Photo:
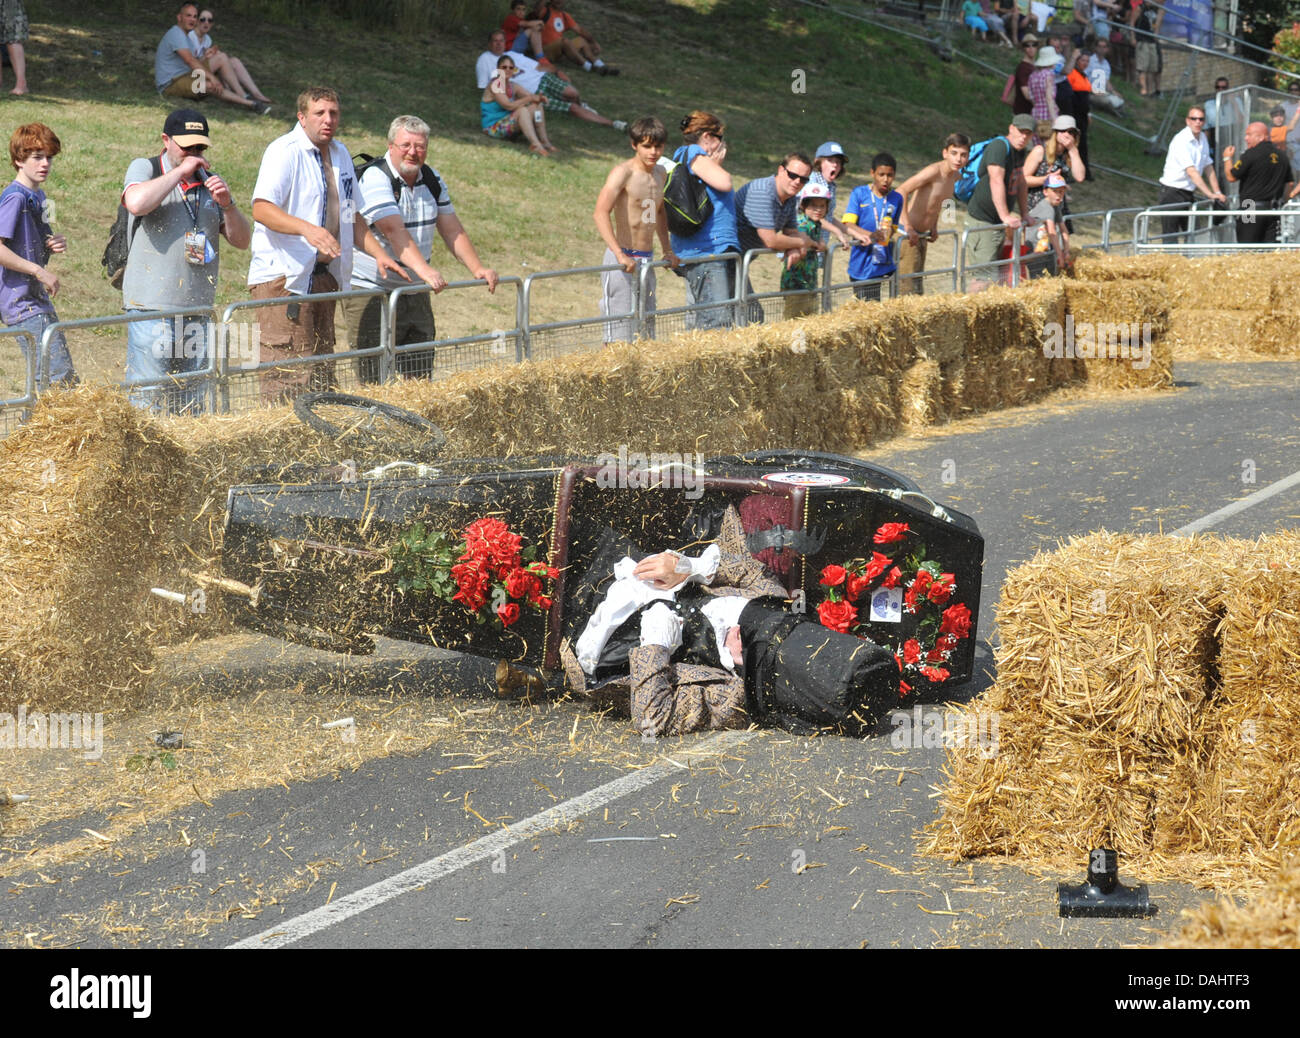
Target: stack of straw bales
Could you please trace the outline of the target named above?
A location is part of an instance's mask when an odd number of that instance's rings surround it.
[[[1300,296],[1294,289],[1300,274],[1300,256],[1294,253],[1248,254],[1195,259],[1175,256],[1110,257],[1090,252],[1080,256],[1075,266],[1078,277],[1100,282],[1117,282],[1136,278],[1160,281],[1167,289],[1171,308],[1170,339],[1176,357],[1183,359],[1261,360],[1300,358]]]
[[[975,296],[910,297],[881,304],[850,302],[833,313],[791,322],[680,336],[666,343],[632,344],[540,362],[470,371],[440,382],[409,381],[370,390],[373,396],[423,414],[442,426],[460,456],[593,455],[627,444],[638,450],[725,452],[771,446],[850,451],[910,428],[1032,400],[1069,381],[1106,379],[1100,372],[1116,361],[1087,362],[1044,355],[1044,328],[1063,324],[1072,305],[1097,322],[1107,315],[1107,297],[1115,301],[1113,321],[1162,323],[1167,307],[1161,285],[1070,286],[1054,279],[1015,289],[995,288]],[[183,585],[180,568],[203,570],[219,553],[224,501],[229,486],[252,479],[263,483],[292,463],[331,465],[353,456],[298,422],[289,407],[233,416],[144,421],[115,395],[82,391],[48,398],[29,426],[4,447],[0,522],[14,607],[0,636],[0,685],[28,690],[46,674],[126,688],[148,664],[147,629],[164,622],[174,634],[189,631],[174,608],[147,602],[148,569],[163,566],[165,586]],[[1167,362],[1123,378],[1124,387],[1167,384]],[[46,458],[77,479],[44,486],[38,474]],[[161,532],[178,515],[187,519],[170,537]]]
[[[1263,537],[1258,542],[1103,534],[1084,537],[1024,564],[1006,577],[999,608],[998,682],[968,709],[999,714],[999,748],[990,758],[963,746],[951,751],[941,818],[931,827],[930,851],[952,857],[1004,854],[1051,864],[1081,860],[1091,847],[1111,846],[1160,873],[1197,875],[1208,866],[1245,868],[1256,876],[1277,867],[1281,850],[1300,837],[1300,689],[1295,678],[1300,638],[1300,590],[1294,576],[1300,561],[1300,540],[1294,533]]]
[[[83,390],[46,393],[27,425],[0,443],[0,698],[0,710],[11,712],[20,704],[45,710],[68,706],[96,710],[131,702],[151,657],[147,627],[149,588],[184,533],[186,495],[202,478],[189,467],[184,452],[113,391]]]
[[[1163,943],[1163,947],[1190,948],[1300,948],[1300,862],[1292,862],[1279,870],[1249,904],[1240,906],[1229,900],[1211,901],[1183,914],[1188,920],[1181,932]]]

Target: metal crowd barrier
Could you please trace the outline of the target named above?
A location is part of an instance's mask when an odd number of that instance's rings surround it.
[[[1196,228],[1196,218],[1207,216],[1207,210],[1189,207],[1177,209],[1145,210],[1134,216],[1134,247],[1137,254],[1168,253],[1191,256],[1218,253],[1291,251],[1296,247],[1294,243],[1281,240],[1260,243],[1225,241],[1223,236],[1234,230],[1238,219],[1248,222],[1261,217],[1278,217],[1280,230],[1282,218],[1296,218],[1297,208],[1263,209],[1256,208],[1211,210],[1205,227]],[[1188,218],[1187,232],[1169,232],[1151,236],[1148,229],[1153,218]]]
[[[0,359],[4,360],[0,370],[6,373],[3,392],[5,397],[0,400],[0,436],[6,435],[27,418],[37,398],[41,360],[38,344],[31,333],[22,329],[0,329]],[[22,387],[22,396],[10,396],[13,384],[8,378],[9,362],[21,355]],[[11,346],[17,350],[16,357],[7,347]]]
[[[538,289],[563,277],[590,277],[621,268],[616,265],[592,266],[499,278],[499,286],[514,288],[513,326],[417,343],[397,344],[398,308],[403,298],[432,290],[420,283],[391,290],[353,290],[265,300],[240,300],[225,307],[218,321],[208,309],[178,308],[57,322],[46,329],[39,343],[21,329],[0,330],[0,362],[6,341],[26,344],[20,396],[16,376],[0,394],[0,435],[25,418],[42,389],[42,362],[54,334],[163,319],[200,326],[206,358],[196,370],[123,384],[135,400],[157,409],[230,412],[260,403],[259,380],[270,370],[319,365],[327,374],[318,383],[349,388],[361,379],[350,362],[372,358],[379,382],[391,378],[403,356],[432,352],[430,378],[491,364],[515,363],[594,347],[605,340],[665,337],[700,325],[702,312],[727,307],[726,323],[739,325],[784,317],[784,299],[811,295],[813,311],[827,312],[851,295],[878,293],[881,298],[903,294],[908,279],[939,285],[941,291],[968,291],[972,281],[1018,285],[1027,268],[1032,277],[1050,254],[1020,253],[1024,230],[1011,230],[1012,256],[982,264],[979,273],[966,261],[970,238],[983,234],[1007,234],[1004,225],[971,225],[960,231],[945,229],[937,237],[951,239],[952,253],[949,264],[905,277],[898,274],[871,282],[836,281],[839,249],[827,247],[821,285],[814,291],[755,291],[750,278],[754,263],[776,253],[767,249],[681,260],[682,267],[725,260],[736,264],[734,292],[725,302],[691,302],[652,308],[648,304],[648,278],[669,268],[663,260],[641,264],[633,284],[633,306],[625,313],[539,321]],[[1300,245],[1300,208],[1216,210],[1204,199],[1191,205],[1172,204],[1067,214],[1072,221],[1100,220],[1100,243],[1075,245],[1073,252],[1095,247],[1107,252],[1158,252],[1202,255],[1213,252],[1276,251]],[[261,362],[256,320],[237,320],[239,313],[269,306],[381,297],[379,343],[366,349]],[[1280,241],[1260,244],[1231,242],[1235,217],[1282,217]],[[1188,219],[1186,232],[1152,234],[1151,219],[1164,216]],[[444,291],[482,290],[485,281],[471,280],[450,283]],[[1134,219],[1130,238],[1116,238],[1116,217]]]

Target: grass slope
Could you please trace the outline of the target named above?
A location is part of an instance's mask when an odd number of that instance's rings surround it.
[[[742,0],[627,0],[617,5],[584,0],[577,11],[624,73],[615,79],[570,71],[588,101],[611,118],[656,113],[667,123],[673,145],[680,117],[695,106],[713,109],[728,123],[729,167],[743,180],[770,174],[782,154],[837,138],[852,157],[848,186],[863,182],[870,154],[887,149],[898,157],[900,180],[936,156],[941,138],[956,129],[981,139],[1006,128],[1007,113],[993,75],[958,62],[944,65],[922,44],[801,5]],[[292,126],[293,100],[304,85],[321,82],[337,86],[343,97],[342,139],[353,152],[382,150],[387,123],[401,111],[419,114],[434,126],[429,158],[448,182],[456,205],[482,256],[502,273],[519,274],[600,263],[602,248],[589,214],[609,166],[628,155],[625,136],[563,116],[552,118],[552,136],[563,152],[553,161],[534,159],[519,145],[490,142],[480,135],[472,68],[483,41],[446,35],[410,36],[325,20],[298,27],[249,20],[219,22],[213,39],[244,60],[277,107],[262,119],[213,101],[206,105],[214,140],[211,158],[247,211],[261,153],[269,141]],[[129,160],[156,150],[167,105],[152,92],[152,57],[171,18],[133,3],[87,9],[68,0],[47,0],[33,26],[28,51],[31,96],[5,99],[8,128],[34,119],[52,124],[65,146],[48,185],[57,228],[69,237],[69,253],[55,261],[64,285],[56,303],[63,319],[116,313],[121,299],[101,276],[99,261]],[[483,291],[445,295],[439,302],[440,333],[451,336],[513,325],[513,298],[507,293],[490,307]],[[595,313],[595,279],[550,283],[538,297],[543,320]],[[83,374],[117,377],[122,359],[121,332],[73,338],[74,356]],[[1152,191],[1131,181],[1109,178],[1077,189],[1076,211],[1151,201]],[[1151,175],[1157,167],[1132,139],[1102,128],[1095,133],[1094,156]],[[244,297],[248,255],[225,248],[218,295],[221,304]],[[1011,67],[1012,52],[963,41],[991,61]],[[452,279],[467,276],[439,245],[434,262]],[[772,280],[776,264],[766,264],[758,283]]]

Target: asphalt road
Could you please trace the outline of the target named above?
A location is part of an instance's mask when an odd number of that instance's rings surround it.
[[[1179,911],[1208,896],[1178,883],[1151,886],[1160,913],[1152,920],[1060,920],[1054,884],[1083,874],[1036,876],[1014,867],[950,864],[916,855],[918,830],[932,819],[943,754],[939,747],[895,747],[885,726],[870,740],[806,739],[777,731],[644,743],[644,773],[567,753],[560,739],[513,763],[465,771],[443,749],[374,761],[337,778],[225,796],[155,823],[113,870],[68,865],[61,885],[35,884],[4,900],[6,916],[43,920],[117,899],[175,914],[202,908],[217,889],[274,892],[273,903],[235,918],[184,944],[325,947],[455,946],[728,947],[1094,947],[1150,942],[1177,925]],[[992,416],[869,458],[915,478],[933,497],[975,515],[987,540],[979,636],[993,634],[992,612],[1005,571],[1063,538],[1096,530],[1172,531],[1300,469],[1300,364],[1180,364],[1178,391],[1139,398],[1047,405]],[[1300,487],[1293,487],[1223,521],[1214,531],[1245,538],[1297,524]],[[188,875],[188,853],[173,836],[180,827],[211,834],[206,876]],[[480,665],[429,652],[421,668],[462,668],[467,688],[486,678]],[[294,861],[336,862],[326,883],[291,884]],[[562,732],[584,709],[568,703],[539,707],[543,720]],[[960,693],[972,697],[992,679],[988,644],[980,649],[980,677]],[[324,907],[328,894],[333,917],[305,916]],[[609,787],[632,776],[642,788]]]

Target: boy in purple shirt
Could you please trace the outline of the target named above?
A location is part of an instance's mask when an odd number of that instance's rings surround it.
[[[46,267],[51,253],[63,253],[66,249],[65,237],[53,234],[47,220],[47,202],[42,187],[61,148],[59,139],[45,124],[35,123],[18,127],[10,139],[10,155],[18,176],[0,195],[0,318],[6,325],[28,331],[37,347],[47,326],[59,320],[50,300],[59,290],[59,279]],[[36,383],[39,391],[50,385],[74,385],[77,379],[63,334],[53,335]],[[29,356],[26,342],[19,340],[25,355]]]

